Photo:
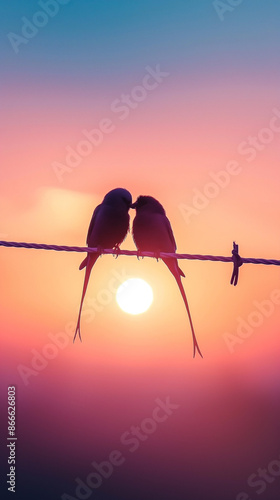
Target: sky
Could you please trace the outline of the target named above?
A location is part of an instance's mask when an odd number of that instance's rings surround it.
[[[139,195],[152,195],[162,203],[171,222],[179,252],[230,256],[234,240],[242,257],[279,258],[279,141],[280,135],[279,2],[254,0],[216,2],[205,0],[108,1],[48,0],[23,2],[1,2],[1,109],[0,240],[84,246],[92,212],[108,191],[118,186],[130,190],[134,201]],[[243,264],[237,287],[230,286],[232,263],[181,260],[185,287],[199,344],[205,358],[192,358],[192,340],[187,315],[175,281],[162,262],[147,258],[101,256],[93,269],[82,316],[82,343],[71,343],[85,274],[78,270],[83,254],[0,247],[1,297],[1,405],[6,413],[8,385],[16,387],[16,499],[152,499],[211,498],[227,500],[277,500],[280,488],[279,391],[279,338],[280,300],[279,269],[275,266]],[[144,278],[153,288],[154,302],[147,312],[137,316],[125,314],[116,304],[115,289],[130,277]],[[132,251],[135,247],[130,232],[121,247]],[[7,449],[1,454],[4,470],[9,472]],[[7,494],[6,475],[0,487]]]

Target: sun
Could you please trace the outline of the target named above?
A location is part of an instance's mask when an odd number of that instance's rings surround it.
[[[140,314],[146,311],[151,305],[153,301],[153,292],[151,286],[147,282],[142,279],[138,278],[131,278],[122,283],[119,287],[116,294],[116,300],[120,308],[125,312],[129,314],[136,315]]]

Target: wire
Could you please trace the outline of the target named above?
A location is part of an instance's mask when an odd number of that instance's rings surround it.
[[[0,246],[7,247],[34,249],[51,250],[56,251],[96,253],[104,254],[121,255],[143,257],[166,258],[170,258],[209,261],[234,262],[235,258],[234,255],[230,257],[208,255],[192,254],[167,253],[165,252],[144,252],[115,249],[105,249],[85,247],[71,246],[53,245],[33,243],[20,242],[0,241]],[[269,265],[273,265],[280,266],[280,260],[273,259],[253,258],[244,258],[238,257],[241,259],[241,263],[245,263]]]

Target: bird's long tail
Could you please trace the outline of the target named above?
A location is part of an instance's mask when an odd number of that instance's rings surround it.
[[[84,260],[80,267],[81,270],[85,266],[83,265],[86,261],[86,267],[85,276],[82,294],[79,313],[77,323],[76,329],[73,340],[74,343],[77,335],[78,334],[81,341],[80,323],[83,304],[91,272],[92,268],[96,261],[99,256],[98,254],[88,254],[87,258]]]
[[[181,281],[181,276],[185,277],[184,273],[183,272],[179,267],[177,261],[178,260],[167,259],[163,259],[165,263],[175,278],[181,293],[182,297],[183,298],[188,315],[192,334],[193,342],[193,357],[195,357],[196,351],[197,350],[200,356],[203,358],[203,356],[200,350],[196,337],[193,325],[190,311],[187,299],[183,285]]]

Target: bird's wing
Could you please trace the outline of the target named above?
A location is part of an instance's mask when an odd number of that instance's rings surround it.
[[[165,219],[166,228],[168,232],[169,237],[175,252],[177,247],[176,248],[176,244],[174,236],[170,222],[168,218],[166,216]]]
[[[87,238],[86,242],[89,247],[89,240],[93,230],[97,215],[100,210],[101,206],[101,204],[97,206],[94,211],[92,217],[89,227],[88,231]],[[89,254],[87,254],[87,256],[82,262],[79,267],[79,270],[82,270],[87,265],[89,258]]]
[[[89,241],[91,234],[93,230],[97,215],[101,208],[102,204],[101,204],[97,206],[94,211],[92,217],[89,227],[87,236],[87,240],[86,241],[89,246]]]
[[[168,235],[172,244],[174,253],[176,252],[176,247],[177,249],[176,243],[172,229],[169,219],[166,216],[165,218],[165,222]],[[179,266],[177,260],[176,261],[176,266],[180,275],[185,278],[185,274],[184,273]],[[166,259],[165,263],[166,263],[169,268],[169,263],[171,266],[174,265],[174,261],[170,259]],[[170,268],[171,272],[173,271]]]

